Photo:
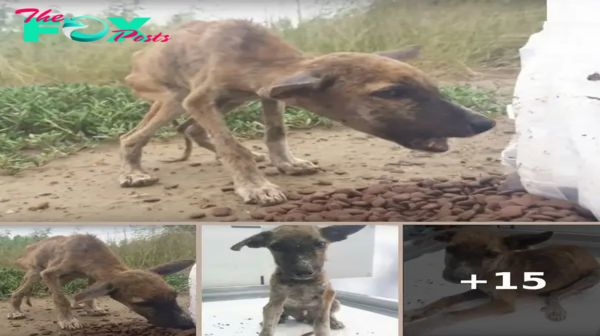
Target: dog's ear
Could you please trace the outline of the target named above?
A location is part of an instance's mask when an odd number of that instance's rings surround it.
[[[546,232],[530,234],[519,234],[508,236],[503,238],[503,241],[506,247],[512,250],[516,250],[525,249],[533,245],[539,244],[548,240],[553,236],[553,231],[548,231]]]
[[[268,246],[272,239],[272,232],[268,231],[265,231],[245,239],[242,241],[232,246],[230,250],[240,251],[242,247],[246,246],[250,248],[262,248]]]
[[[393,59],[404,62],[415,58],[419,56],[421,50],[421,46],[417,45],[412,45],[402,49],[376,53],[377,55]]]
[[[456,230],[454,229],[450,229],[448,230],[440,231],[440,232],[433,235],[433,240],[446,243],[450,241],[454,236],[456,234]]]
[[[319,229],[321,236],[326,239],[330,242],[336,242],[341,241],[347,239],[348,236],[353,234],[361,230],[367,226],[365,225],[335,225],[331,226],[324,227]]]
[[[310,74],[302,72],[279,80],[275,82],[269,87],[262,88],[258,91],[258,95],[266,98],[279,99],[299,95],[308,95],[325,90],[335,83],[335,77],[326,75],[321,77],[314,76]]]
[[[116,288],[112,283],[108,282],[102,282],[98,283],[95,283],[87,288],[82,292],[79,293],[74,296],[74,300],[76,304],[94,299],[108,295],[112,293]]]
[[[162,276],[173,274],[181,271],[191,266],[197,262],[190,259],[188,260],[180,260],[171,262],[148,269],[150,271]]]

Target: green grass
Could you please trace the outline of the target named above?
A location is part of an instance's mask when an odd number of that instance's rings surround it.
[[[132,235],[125,240],[113,240],[106,243],[128,266],[135,268],[147,268],[180,259],[195,259],[196,243],[195,234],[196,226],[187,226],[147,227],[136,227]],[[21,254],[25,246],[34,242],[41,240],[46,237],[48,232],[43,232],[24,237],[18,236],[11,239],[6,236],[0,236],[0,300],[8,298],[18,286],[25,271],[14,267],[14,262]],[[165,277],[166,281],[178,291],[187,291],[189,270],[184,271]],[[86,287],[86,280],[76,280],[64,287],[65,293],[70,294],[77,293]],[[48,289],[39,282],[34,288],[33,292],[34,296],[44,296],[49,294]]]
[[[118,136],[133,128],[142,118],[149,108],[148,103],[137,99],[131,95],[129,88],[111,85],[94,85],[82,83],[59,83],[48,85],[36,85],[17,87],[0,88],[0,171],[6,174],[13,174],[27,168],[43,165],[52,159],[68,155],[103,141],[117,140]],[[501,106],[492,92],[464,86],[442,88],[444,93],[458,103],[491,115],[501,112]],[[227,115],[226,120],[229,127],[238,137],[248,138],[262,136],[264,131],[262,121],[260,104],[256,102],[247,105]],[[303,129],[321,126],[333,126],[331,121],[305,110],[289,107],[285,117],[286,125],[292,129]],[[166,127],[158,133],[158,137],[166,138],[174,134],[172,128]]]

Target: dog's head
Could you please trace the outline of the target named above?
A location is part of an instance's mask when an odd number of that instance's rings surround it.
[[[495,127],[495,122],[451,101],[442,95],[438,88],[419,70],[404,62],[419,55],[420,47],[413,46],[397,51],[375,54],[351,53],[335,53],[310,59],[304,63],[292,74],[279,79],[270,85],[259,90],[259,95],[284,101],[291,105],[302,107],[359,131],[385,139],[411,149],[432,152],[444,152],[448,150],[447,138],[456,137],[470,137],[487,131]]]
[[[443,272],[443,279],[453,283],[458,283],[462,280],[470,279],[473,273],[479,277],[497,270],[512,252],[525,249],[548,240],[554,233],[550,231],[541,233],[506,235],[498,230],[483,228],[465,228],[444,231],[435,237],[435,240],[447,243],[445,254],[445,268]]]
[[[262,232],[246,239],[232,246],[232,250],[238,251],[244,246],[252,248],[268,248],[272,254],[278,269],[285,278],[295,281],[308,281],[318,278],[322,273],[326,257],[326,250],[330,243],[337,242],[344,240],[350,235],[362,230],[366,225],[338,225],[319,228],[314,226],[302,226],[284,225],[269,231]]]
[[[120,272],[114,274],[110,281],[95,283],[82,292],[75,295],[75,302],[79,303],[104,296],[108,296],[124,305],[145,318],[152,324],[159,327],[181,329],[191,329],[196,327],[189,314],[180,307],[177,302],[177,293],[162,277],[173,274],[192,266],[195,262],[194,260],[180,260],[146,270],[128,270]]]

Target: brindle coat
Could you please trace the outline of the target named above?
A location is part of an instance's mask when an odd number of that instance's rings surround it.
[[[78,278],[88,279],[88,287],[82,292],[75,295],[73,306],[83,302],[86,312],[90,315],[106,316],[107,312],[97,306],[95,299],[104,296],[108,296],[126,306],[156,326],[184,329],[190,329],[195,327],[193,320],[176,302],[177,292],[164,281],[163,276],[179,272],[194,264],[195,260],[181,260],[162,265],[146,270],[132,269],[127,266],[99,239],[91,235],[76,234],[69,236],[55,236],[27,246],[22,256],[16,260],[16,264],[27,270],[18,289],[11,295],[11,310],[7,317],[9,319],[21,319],[25,317],[21,310],[22,299],[29,294],[36,283],[43,281],[52,293],[52,298],[58,312],[58,323],[61,329],[74,330],[84,327],[71,312],[71,304],[62,292],[61,287]]]
[[[227,127],[223,115],[246,102],[260,99],[263,109],[266,145],[271,163],[283,172],[293,175],[315,173],[320,169],[310,161],[295,158],[287,144],[283,115],[286,104],[303,108],[362,132],[382,138],[412,149],[439,152],[448,150],[447,137],[470,137],[490,130],[496,124],[491,120],[449,101],[421,71],[403,62],[418,55],[419,48],[413,46],[403,50],[373,54],[342,52],[319,56],[305,55],[263,26],[245,20],[188,21],[171,34],[172,39],[164,43],[156,43],[147,49],[134,53],[132,70],[125,80],[138,96],[153,102],[150,110],[137,127],[121,137],[122,171],[119,179],[121,187],[140,187],[154,184],[159,180],[144,170],[141,164],[142,150],[158,129],[187,112],[195,121],[198,143],[218,153],[222,163],[232,176],[236,193],[246,202],[267,205],[285,202],[286,198],[282,190],[262,176],[255,161],[255,155],[236,140]]]
[[[514,313],[517,297],[521,295],[546,295],[546,304],[543,308],[546,317],[554,322],[566,319],[566,312],[559,302],[565,297],[596,285],[600,280],[600,265],[589,249],[572,245],[551,245],[539,248],[531,247],[548,240],[553,235],[552,231],[542,233],[505,235],[500,230],[480,227],[444,231],[436,236],[436,240],[447,243],[443,279],[453,283],[458,283],[462,280],[470,279],[472,274],[476,274],[478,280],[487,280],[487,284],[479,284],[477,289],[439,299],[423,307],[404,312],[404,336],[415,336],[423,334],[430,330],[481,317]],[[489,298],[488,303],[468,309],[436,314],[440,311],[461,303],[482,298]],[[543,272],[543,276],[534,276],[545,280],[545,286],[537,290],[525,290],[522,285],[534,286],[535,282],[525,280],[524,272]],[[518,286],[518,290],[499,290],[495,287],[502,285],[502,277],[494,275],[498,272],[509,272],[511,285]]]
[[[344,240],[350,235],[362,230],[366,225],[337,225],[320,228],[307,225],[299,226],[285,225],[252,236],[232,246],[232,250],[238,251],[244,246],[252,248],[268,248],[272,254],[277,267],[270,280],[270,292],[269,301],[263,309],[263,316],[262,329],[259,336],[274,336],[275,328],[278,322],[283,323],[290,315],[297,321],[313,324],[315,336],[330,336],[330,329],[341,329],[345,327],[334,315],[340,308],[339,301],[335,300],[335,293],[326,275],[324,268],[327,247],[331,243]]]

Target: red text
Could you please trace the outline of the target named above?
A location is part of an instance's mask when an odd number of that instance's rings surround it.
[[[140,34],[137,30],[116,30],[112,33],[119,33],[115,37],[116,42],[122,38],[126,39],[131,38],[136,42],[167,42],[172,38],[168,35],[163,35],[160,32],[154,36],[150,35],[146,35],[146,39],[144,41],[144,36]]]
[[[48,15],[52,10],[50,9],[41,13],[36,19],[37,22],[43,21],[44,22],[53,22],[58,23],[64,20],[64,16],[59,14],[60,15],[55,15],[51,17],[52,16]],[[31,13],[25,20],[26,23],[30,21],[32,19],[39,13],[39,9],[35,8],[23,8],[25,9],[20,9],[15,11],[16,14],[29,13]]]

